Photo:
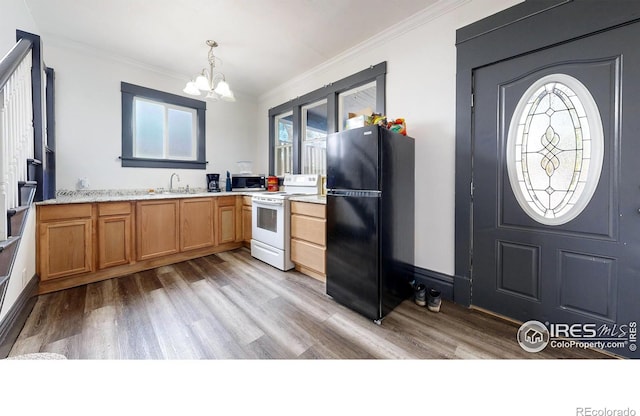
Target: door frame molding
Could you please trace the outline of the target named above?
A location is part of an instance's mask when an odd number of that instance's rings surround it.
[[[548,48],[599,32],[640,21],[640,2],[596,2],[584,0],[528,0],[460,29],[456,30],[457,64],[456,87],[456,157],[455,196],[455,249],[454,302],[467,306],[471,305],[472,274],[472,220],[473,210],[472,191],[473,169],[473,110],[472,105],[473,83],[473,71],[478,68],[526,54]],[[575,22],[575,16],[580,16],[580,24],[567,26],[565,22]],[[537,36],[530,36],[535,32]]]

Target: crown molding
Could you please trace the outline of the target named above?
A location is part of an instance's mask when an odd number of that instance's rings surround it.
[[[181,81],[177,85],[177,89],[182,90],[183,86],[192,76],[172,71],[162,67],[152,65],[106,50],[94,47],[86,43],[77,41],[48,32],[44,32],[41,37],[46,48],[46,44],[56,47],[73,50],[80,53],[101,59],[105,59],[146,71],[153,72],[160,75]],[[255,95],[249,94],[234,87],[233,91],[237,98],[244,97],[251,97],[255,98]],[[46,61],[46,51],[45,53],[45,63]]]
[[[171,78],[175,78],[184,81],[189,79],[189,76],[171,71],[165,68],[154,66],[107,50],[101,49],[91,45],[47,32],[42,34],[43,43],[56,47],[65,48],[80,52],[83,54],[90,55],[97,58],[110,60],[141,69],[154,72]]]
[[[428,7],[406,19],[390,27],[315,67],[276,87],[258,97],[259,102],[263,102],[274,96],[283,89],[289,88],[337,64],[373,47],[377,47],[416,29],[472,1],[473,0],[441,0],[436,3]]]

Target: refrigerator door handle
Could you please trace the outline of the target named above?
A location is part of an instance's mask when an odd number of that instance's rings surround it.
[[[366,197],[377,198],[381,197],[382,193],[381,191],[365,190],[355,190],[333,189],[327,189],[327,196],[344,197]]]

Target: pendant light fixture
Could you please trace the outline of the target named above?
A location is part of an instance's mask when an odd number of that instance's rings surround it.
[[[206,98],[215,101],[219,99],[230,102],[234,102],[235,98],[234,94],[231,90],[222,73],[215,73],[215,62],[216,58],[213,53],[213,49],[217,47],[218,43],[213,40],[207,40],[205,45],[209,46],[208,58],[209,68],[203,68],[201,72],[195,79],[188,82],[183,90],[185,93],[196,96],[206,94]]]

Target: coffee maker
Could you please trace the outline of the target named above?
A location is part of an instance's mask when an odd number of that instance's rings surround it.
[[[208,192],[219,192],[221,191],[219,185],[219,177],[220,175],[216,173],[217,174],[206,174],[207,178],[207,188]]]

